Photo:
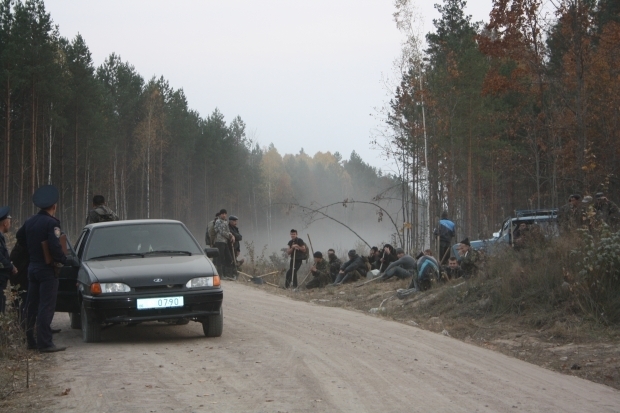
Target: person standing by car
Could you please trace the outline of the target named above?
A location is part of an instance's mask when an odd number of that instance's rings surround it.
[[[290,257],[290,263],[289,268],[286,274],[285,288],[289,288],[292,281],[293,288],[297,288],[298,282],[297,277],[297,273],[302,264],[303,260],[308,258],[308,248],[304,241],[300,238],[298,238],[296,229],[291,229],[290,234],[291,239],[288,243],[287,253]]]
[[[38,213],[29,218],[18,231],[16,235],[19,244],[27,246],[30,262],[28,269],[28,278],[29,282],[26,309],[26,330],[28,349],[37,349],[41,352],[51,352],[64,351],[66,347],[55,346],[52,340],[52,333],[51,324],[55,310],[58,287],[58,280],[55,275],[55,263],[77,265],[76,259],[70,256],[65,256],[60,243],[61,228],[59,220],[55,217],[59,195],[57,188],[52,185],[46,185],[37,189],[33,195],[33,203],[40,209]],[[51,265],[46,262],[43,242],[47,242],[47,247],[53,261]],[[34,328],[36,322],[36,339],[35,341]]]
[[[234,259],[232,255],[232,246],[235,241],[234,235],[230,232],[229,225],[227,218],[227,211],[223,208],[220,212],[219,216],[214,225],[216,235],[215,240],[215,246],[219,251],[219,256],[217,259],[217,266],[219,274],[224,278],[229,279],[233,279],[232,268],[234,268]]]
[[[448,219],[448,211],[443,211],[438,225],[433,232],[434,236],[439,237],[439,256],[440,264],[444,266],[447,262],[449,257],[449,251],[452,244],[452,241],[455,236],[455,223]]]
[[[93,209],[89,211],[86,221],[86,225],[101,222],[118,221],[119,219],[115,212],[110,209],[105,203],[105,198],[101,195],[95,195],[93,198]]]
[[[10,207],[7,206],[0,208],[0,313],[5,313],[6,297],[4,293],[10,276],[16,274],[17,270],[10,259],[10,255],[6,246],[6,242],[4,234],[8,232],[11,226]]]

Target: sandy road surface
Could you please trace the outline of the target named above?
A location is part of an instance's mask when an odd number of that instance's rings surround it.
[[[620,412],[620,392],[608,387],[554,372],[437,334],[355,312],[309,304],[269,294],[254,288],[228,282],[225,286],[223,337],[215,339],[203,338],[200,324],[192,322],[185,326],[170,326],[154,323],[131,327],[117,326],[104,331],[104,343],[82,344],[79,331],[70,330],[67,314],[59,314],[53,324],[64,329],[55,342],[71,347],[65,352],[49,355],[53,365],[48,375],[60,392],[71,387],[67,396],[52,396],[46,411],[61,412],[365,412],[577,412]]]

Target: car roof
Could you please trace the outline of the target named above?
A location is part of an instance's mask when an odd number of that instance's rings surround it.
[[[106,227],[121,226],[141,224],[156,224],[160,223],[171,224],[176,224],[185,225],[180,221],[175,220],[159,219],[140,219],[138,220],[127,220],[111,221],[96,223],[89,224],[84,227],[87,228],[97,228]]]

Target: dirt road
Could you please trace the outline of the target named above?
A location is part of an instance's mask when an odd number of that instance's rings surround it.
[[[56,338],[57,344],[70,346],[66,352],[49,355],[52,366],[48,376],[57,388],[46,409],[51,412],[338,412],[549,412],[620,412],[620,392],[608,387],[554,372],[437,334],[367,315],[337,308],[324,307],[269,294],[255,288],[228,282],[225,286],[223,337],[216,339],[203,338],[200,324],[192,322],[185,326],[170,326],[154,323],[133,327],[117,326],[104,331],[104,343],[82,344],[79,331],[70,329],[67,314],[59,314],[53,324],[64,329]],[[68,395],[60,396],[61,391],[69,388]]]

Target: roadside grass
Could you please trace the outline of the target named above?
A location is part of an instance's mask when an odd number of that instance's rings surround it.
[[[330,307],[339,307],[373,314],[378,317],[397,321],[446,335],[564,373],[574,375],[620,389],[620,284],[617,273],[620,269],[615,260],[620,247],[620,236],[616,239],[608,233],[600,232],[593,235],[581,233],[544,242],[533,243],[520,250],[508,248],[486,259],[477,276],[467,280],[459,279],[441,283],[434,283],[429,290],[400,300],[394,295],[398,288],[407,288],[410,280],[396,280],[385,282],[374,282],[360,287],[360,282],[339,287],[327,287],[323,289],[292,291],[263,286],[269,292]]]
[[[19,324],[18,309],[12,305],[17,296],[15,289],[7,289],[7,306],[4,314],[0,314],[0,400],[4,400],[17,393],[21,392],[30,387],[32,370],[31,359],[25,343],[25,333]]]

